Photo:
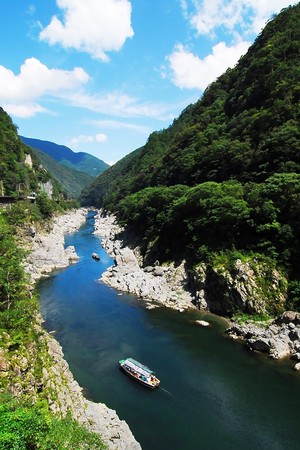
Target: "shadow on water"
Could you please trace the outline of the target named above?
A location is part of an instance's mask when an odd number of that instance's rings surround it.
[[[144,450],[163,448],[175,450],[190,449],[286,449],[299,447],[300,431],[299,423],[300,385],[299,374],[295,374],[288,363],[280,363],[252,354],[236,343],[225,338],[226,323],[223,319],[195,310],[181,313],[163,308],[145,310],[143,301],[110,288],[99,281],[100,274],[113,262],[101,247],[99,238],[92,233],[93,221],[92,215],[79,232],[66,236],[66,245],[74,245],[80,258],[78,263],[39,283],[41,309],[47,330],[56,330],[55,336],[61,344],[74,376],[90,398],[97,402],[102,402],[116,410],[121,419],[126,420]],[[118,359],[131,356],[156,370],[161,382],[161,389],[149,390],[121,372],[118,365]],[[206,328],[195,325],[195,319],[207,319],[213,326]],[[100,261],[95,261],[90,257],[93,252],[100,254]]]

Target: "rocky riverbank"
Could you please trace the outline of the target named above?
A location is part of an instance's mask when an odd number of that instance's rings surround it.
[[[63,268],[76,261],[78,257],[73,246],[64,247],[64,234],[76,231],[84,223],[87,209],[77,209],[68,214],[57,216],[48,225],[46,230],[40,231],[35,228],[31,227],[27,230],[26,246],[30,253],[25,264],[25,269],[30,275],[32,281],[34,282],[50,273],[54,270]]]
[[[177,267],[173,265],[165,266],[156,265],[149,267],[143,267],[142,261],[138,247],[133,250],[123,245],[123,241],[118,238],[123,231],[113,216],[103,215],[100,210],[95,219],[95,233],[102,237],[102,245],[115,261],[114,266],[109,268],[103,274],[101,280],[111,286],[122,291],[129,292],[146,301],[146,307],[151,308],[159,306],[165,306],[182,311],[189,308],[195,308],[195,304],[209,311],[211,306],[215,308],[219,305],[221,294],[226,298],[242,298],[247,307],[262,304],[254,277],[244,273],[240,274],[241,270],[236,272],[239,277],[236,281],[231,279],[229,280],[227,293],[214,291],[214,295],[210,296],[213,301],[208,301],[205,297],[205,280],[199,283],[199,289],[192,293],[189,289],[190,282],[183,263]],[[247,322],[242,325],[234,324],[228,328],[227,333],[231,339],[243,341],[249,350],[266,353],[271,357],[276,359],[291,358],[296,361],[295,369],[300,371],[300,314],[292,312],[286,312],[280,317],[268,324],[263,323],[257,324]],[[278,294],[277,283],[273,282],[274,296]],[[221,283],[223,291],[226,283]],[[240,292],[249,294],[241,296]],[[280,302],[284,301],[279,297]]]
[[[274,320],[266,326],[265,324],[258,324],[247,322],[242,325],[234,324],[227,330],[228,335],[231,339],[242,340],[250,350],[265,353],[274,359],[290,358],[296,361],[294,369],[300,371],[300,314],[292,311],[287,311],[278,318]]]
[[[91,430],[101,435],[109,449],[128,450],[137,450],[141,448],[139,443],[135,439],[125,421],[119,419],[115,411],[100,403],[94,403],[84,398],[81,387],[75,381],[63,354],[62,349],[56,340],[41,328],[41,335],[40,340],[45,351],[40,357],[43,361],[43,369],[42,378],[39,382],[47,397],[51,410],[63,416],[69,411],[76,420]],[[64,248],[64,233],[76,231],[86,221],[87,209],[79,209],[55,218],[51,223],[47,231],[41,232],[34,229],[27,230],[26,246],[30,254],[25,264],[25,268],[33,282],[49,274],[56,269],[65,267],[79,259],[73,247]]]
[[[141,267],[141,258],[137,247],[135,250],[123,246],[123,242],[115,237],[122,231],[113,216],[103,216],[100,211],[95,218],[95,233],[102,237],[102,244],[106,251],[115,260],[115,265],[107,269],[102,275],[101,280],[112,287],[125,292],[133,294],[147,302],[146,307],[151,308],[158,306],[166,306],[181,311],[191,308],[195,308],[192,302],[194,298],[187,288],[188,280],[183,261],[179,266],[171,265],[160,265],[157,263],[153,266]]]

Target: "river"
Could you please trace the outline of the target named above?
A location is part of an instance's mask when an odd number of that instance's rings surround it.
[[[100,245],[100,238],[92,234],[94,219],[90,213],[84,226],[76,233],[66,235],[66,245],[74,245],[80,258],[79,262],[38,283],[41,310],[47,331],[54,331],[76,380],[83,387],[86,396],[96,402],[103,402],[109,407],[116,410],[120,418],[125,420],[144,450],[187,450],[206,449],[213,450],[254,449],[275,450],[300,448],[300,375],[292,370],[291,362],[278,362],[250,352],[241,345],[226,338],[224,319],[197,310],[181,313],[164,308],[146,310],[143,301],[115,290],[98,281],[101,274],[113,262]],[[161,389],[149,390],[128,377],[118,368],[118,360],[125,357],[132,357],[154,369],[161,382]],[[206,319],[212,324],[208,329],[195,325],[195,319]],[[93,252],[97,252],[101,259],[97,262],[90,257]]]

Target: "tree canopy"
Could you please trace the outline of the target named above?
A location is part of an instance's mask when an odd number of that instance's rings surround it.
[[[94,183],[83,191],[81,198],[83,204],[91,204],[116,213],[119,220],[140,237],[144,254],[149,258],[167,259],[186,258],[195,264],[214,252],[233,251],[253,252],[270,257],[283,269],[290,280],[294,297],[300,289],[299,192],[300,156],[299,104],[300,54],[300,4],[285,9],[269,22],[250,48],[233,69],[229,69],[208,87],[199,101],[187,107],[168,129],[152,133],[144,146],[124,158],[97,178]]]

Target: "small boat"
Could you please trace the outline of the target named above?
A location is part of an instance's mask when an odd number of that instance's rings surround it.
[[[100,256],[96,253],[92,253],[92,258],[96,260],[100,260]]]
[[[159,386],[160,380],[155,376],[153,371],[146,366],[135,360],[131,358],[127,358],[125,359],[120,359],[119,364],[120,368],[124,370],[126,374],[127,374],[140,383],[147,387],[153,389]]]

